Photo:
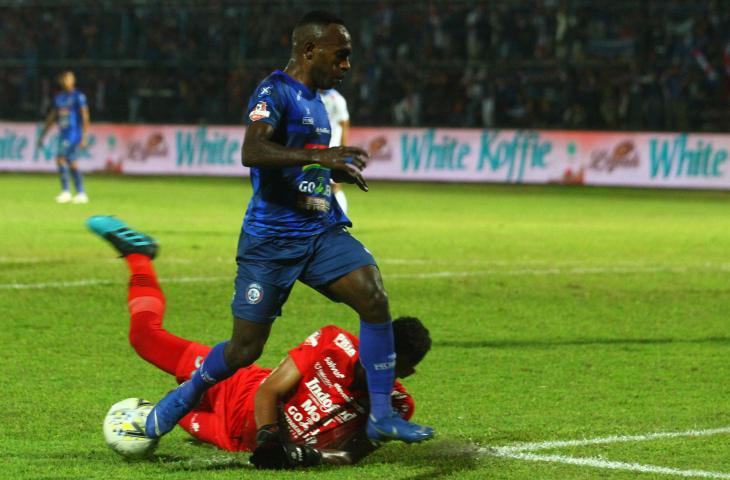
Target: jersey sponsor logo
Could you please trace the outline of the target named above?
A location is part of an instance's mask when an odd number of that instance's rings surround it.
[[[305,385],[319,404],[322,411],[326,413],[330,411],[333,407],[333,403],[330,395],[323,390],[318,379],[314,378],[305,383]]]
[[[246,293],[246,299],[249,304],[257,304],[261,302],[264,296],[264,292],[263,287],[257,283],[253,283],[248,286]]]
[[[319,362],[315,362],[314,367],[317,372],[316,374],[319,379],[328,387],[333,387],[333,383],[331,382],[323,368],[322,364],[318,361]]]
[[[331,133],[330,129],[322,127],[319,127],[315,130],[317,134],[329,134]]]
[[[304,116],[302,119],[302,124],[305,125],[314,125],[314,121],[313,117],[309,116]]]
[[[335,345],[341,349],[350,357],[354,357],[356,351],[351,341],[341,332],[334,340]]]
[[[259,97],[267,96],[270,95],[273,87],[274,86],[268,86],[262,87],[258,96]]]
[[[345,375],[341,373],[337,367],[336,363],[333,361],[331,357],[327,356],[326,358],[325,356],[325,362],[328,366],[335,377],[342,379],[344,379]]]
[[[328,197],[331,196],[331,186],[324,183],[324,177],[318,177],[317,181],[302,180],[299,184],[298,189],[301,193],[323,195]]]
[[[334,387],[346,402],[351,402],[353,398],[345,391],[339,383],[334,383]]]
[[[257,103],[253,110],[250,112],[249,117],[251,121],[257,121],[265,118],[269,118],[270,113],[267,109],[267,103],[264,101],[262,101]]]

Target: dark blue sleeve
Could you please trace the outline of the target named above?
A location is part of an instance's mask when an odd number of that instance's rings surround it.
[[[281,90],[283,86],[277,82],[266,80],[259,85],[250,99],[247,110],[248,124],[259,122],[264,122],[269,124],[276,129],[286,108],[285,100],[286,96]]]

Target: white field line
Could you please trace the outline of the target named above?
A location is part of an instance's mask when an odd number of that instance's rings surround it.
[[[533,453],[541,450],[604,444],[648,441],[661,439],[674,438],[699,437],[730,433],[730,426],[710,429],[669,432],[660,432],[647,434],[610,436],[587,439],[525,443],[504,446],[479,448],[479,452],[491,456],[529,461],[560,463],[597,468],[661,474],[687,477],[722,479],[730,479],[730,473],[717,472],[694,469],[681,469],[652,465],[606,460],[602,458],[588,457],[577,457],[562,455]]]
[[[28,283],[24,284],[18,283],[0,284],[0,290],[21,290],[36,289],[67,288],[103,285],[122,285],[122,282],[103,279],[83,279],[81,280],[44,282],[36,283]],[[228,276],[224,277],[220,276],[213,276],[209,277],[183,277],[159,278],[161,284],[188,283],[207,283],[228,280],[233,281],[233,276]]]
[[[730,479],[730,474],[726,473],[692,469],[687,470],[644,464],[604,460],[599,458],[587,457],[574,457],[559,455],[546,455],[530,453],[515,453],[504,452],[492,454],[495,456],[530,461],[536,461],[558,463],[597,468],[615,470],[631,471],[635,472],[671,475],[689,478],[694,477],[699,478],[722,479]]]
[[[514,261],[493,259],[487,260],[472,258],[450,259],[389,258],[378,258],[378,263],[384,265],[409,265],[413,266],[422,265],[457,265],[516,268],[549,268],[579,268],[585,263],[578,260],[550,261],[543,259],[527,259]],[[0,255],[0,264],[11,263],[47,263],[69,261],[76,261],[76,257],[46,257],[42,256],[22,257],[16,257],[4,255]],[[199,262],[231,264],[235,263],[235,257],[207,257],[203,259],[169,256],[165,256],[162,262],[169,263],[190,264]],[[611,262],[611,266],[619,268],[634,267],[639,268],[653,266],[642,261],[617,260]],[[730,268],[730,263],[698,262],[685,266],[689,268],[718,267]],[[121,260],[117,257],[111,257],[101,261],[109,263],[116,263]]]
[[[557,267],[547,268],[524,268],[509,270],[492,269],[486,270],[445,271],[415,273],[401,273],[385,274],[384,279],[420,279],[489,276],[536,276],[566,274],[576,275],[595,274],[633,274],[656,273],[685,273],[689,271],[707,272],[714,271],[730,271],[730,264],[705,264],[700,266],[686,267],[660,266],[638,267],[591,267],[561,268]],[[37,283],[12,283],[0,284],[0,290],[14,290],[60,288],[113,284],[122,283],[118,281],[113,281],[105,279],[80,279],[78,280],[41,282]],[[161,283],[204,283],[225,280],[233,280],[233,274],[229,277],[216,276],[206,277],[173,277],[160,279]]]
[[[564,268],[557,267],[543,268],[524,268],[509,270],[492,269],[484,270],[444,271],[417,273],[397,273],[384,275],[384,279],[396,279],[400,278],[413,279],[445,278],[456,277],[485,276],[533,276],[567,274],[579,275],[592,274],[627,274],[658,273],[685,273],[689,271],[730,271],[730,264],[717,264],[713,265],[703,265],[694,267],[684,266],[608,267],[586,267]]]
[[[624,435],[610,436],[586,439],[559,441],[549,441],[530,443],[521,443],[500,447],[494,447],[494,449],[504,452],[532,452],[540,450],[603,444],[647,441],[671,438],[696,437],[709,436],[723,434],[730,434],[730,426],[710,429],[678,431],[674,432],[660,432],[647,434],[633,435]]]

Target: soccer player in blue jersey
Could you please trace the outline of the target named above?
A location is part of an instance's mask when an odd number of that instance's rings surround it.
[[[242,151],[244,165],[250,167],[253,195],[244,218],[237,253],[238,269],[232,306],[234,321],[232,338],[213,347],[191,379],[172,391],[157,404],[148,417],[144,431],[149,437],[158,438],[171,430],[198,402],[207,389],[254,362],[261,354],[273,323],[287,299],[295,281],[299,280],[334,300],[349,305],[360,317],[360,361],[366,371],[370,408],[366,432],[373,443],[394,439],[409,442],[419,442],[433,437],[433,430],[404,420],[392,410],[390,395],[393,389],[395,359],[393,333],[387,297],[376,262],[368,250],[346,231],[352,225],[332,195],[330,181],[354,183],[366,192],[368,188],[361,172],[366,164],[367,152],[355,147],[329,147],[331,127],[318,92],[338,86],[350,68],[351,38],[341,19],[325,12],[315,11],[305,15],[293,29],[291,58],[284,71],[275,71],[258,86],[250,99],[248,110],[249,122]],[[282,441],[283,431],[276,422],[261,422],[258,426],[258,444]],[[96,231],[110,240],[130,234],[110,224],[108,229],[97,224]],[[312,401],[322,401],[313,390]]]
[[[72,71],[64,71],[57,77],[62,90],[54,97],[52,107],[47,115],[43,129],[38,140],[38,146],[40,147],[47,132],[53,123],[57,123],[59,130],[59,142],[56,160],[61,181],[62,191],[56,198],[57,203],[88,203],[88,197],[84,189],[82,174],[78,168],[77,161],[78,149],[86,147],[90,121],[89,111],[85,95],[75,88],[75,77]],[[76,195],[72,197],[69,185],[69,172],[73,179]]]

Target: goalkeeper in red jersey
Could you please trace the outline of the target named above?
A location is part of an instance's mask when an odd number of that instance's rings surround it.
[[[197,439],[230,451],[252,451],[251,462],[259,468],[289,468],[326,464],[352,464],[376,448],[364,432],[369,411],[366,373],[359,361],[358,338],[339,327],[328,325],[315,332],[289,352],[276,369],[272,370],[253,365],[239,370],[232,376],[209,389],[198,406],[180,420],[179,425]],[[211,348],[176,336],[164,329],[162,324],[166,302],[151,263],[157,252],[157,244],[151,237],[131,229],[115,217],[95,216],[86,221],[89,228],[111,243],[125,259],[130,271],[128,302],[131,317],[129,337],[131,345],[142,358],[175,377],[178,383],[185,382],[198,367]],[[410,376],[430,348],[431,342],[428,331],[417,318],[401,317],[393,322],[396,356],[396,375],[400,378]],[[395,409],[404,419],[410,419],[414,410],[414,401],[400,383],[396,382],[391,398]]]

